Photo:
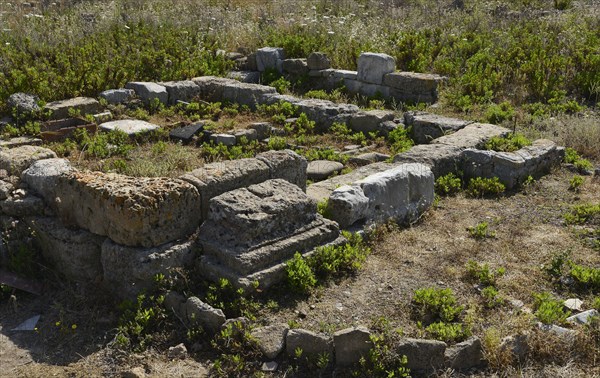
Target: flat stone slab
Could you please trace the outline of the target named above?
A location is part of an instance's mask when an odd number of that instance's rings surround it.
[[[185,143],[189,143],[193,140],[194,136],[196,136],[201,133],[204,129],[205,122],[198,122],[181,127],[176,128],[170,131],[169,136],[172,140],[179,141]]]
[[[342,163],[332,161],[324,160],[316,160],[308,163],[307,170],[307,179],[315,181],[320,181],[325,179],[333,175],[341,172],[344,167]]]
[[[51,119],[61,119],[69,117],[69,109],[72,109],[81,115],[94,114],[101,112],[102,108],[100,104],[96,99],[85,97],[77,97],[75,98],[52,102],[47,104],[44,109],[50,111],[51,111]]]
[[[301,349],[303,352],[302,357],[315,357],[325,353],[332,357],[334,349],[332,337],[324,334],[319,334],[308,330],[300,329],[292,329],[288,331],[286,339],[286,351],[288,356],[295,356],[295,352],[297,348]]]
[[[160,128],[160,126],[144,121],[140,120],[117,120],[100,124],[99,128],[104,131],[113,131],[117,130],[125,133],[130,136],[138,134],[152,131],[156,130]]]
[[[443,136],[432,141],[431,144],[442,144],[456,147],[464,149],[469,148],[482,148],[486,141],[495,136],[505,136],[509,134],[511,130],[492,124],[472,123],[452,134]]]
[[[412,128],[411,135],[416,144],[420,144],[429,143],[433,140],[448,134],[459,130],[474,122],[453,118],[445,117],[433,114],[422,112],[406,112],[404,115],[404,120],[406,125]]]
[[[0,169],[6,170],[11,175],[20,176],[22,172],[35,162],[39,160],[48,159],[57,157],[53,151],[49,149],[37,146],[24,145],[10,149],[6,149],[0,150]]]
[[[35,146],[39,146],[43,143],[42,139],[31,137],[24,136],[20,137],[13,138],[6,140],[0,140],[0,150],[4,149],[8,149],[22,146],[27,145]]]
[[[386,54],[366,52],[360,54],[357,64],[358,80],[367,83],[378,84],[382,84],[384,75],[394,72],[396,63],[394,58]]]

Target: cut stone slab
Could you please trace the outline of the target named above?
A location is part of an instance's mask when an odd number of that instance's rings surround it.
[[[315,357],[323,354],[324,353],[329,354],[329,356],[333,356],[333,341],[329,336],[302,329],[290,329],[287,334],[286,339],[286,352],[288,356],[295,356],[296,349],[302,349],[302,357]]]
[[[43,201],[41,198],[31,195],[26,195],[22,197],[10,197],[4,201],[0,201],[0,209],[3,214],[19,218],[29,216],[36,216],[43,215],[45,206]]]
[[[462,149],[473,148],[482,148],[486,141],[493,137],[497,136],[501,137],[506,136],[510,133],[510,130],[496,125],[477,123],[472,123],[459,130],[452,134],[443,136],[432,141],[431,144],[442,144],[457,147]]]
[[[338,81],[342,81],[345,79],[357,80],[358,75],[357,71],[343,70],[334,70],[332,74],[334,80]]]
[[[6,149],[0,150],[0,169],[3,169],[7,171],[9,175],[20,176],[22,172],[28,168],[35,162],[39,160],[55,158],[57,157],[53,151],[49,149],[37,146],[24,145],[10,149]]]
[[[67,159],[55,158],[50,159],[45,159],[36,161],[27,169],[21,174],[21,180],[28,184],[29,188],[38,194],[44,196],[48,199],[54,199],[56,195],[56,190],[59,178],[64,175],[74,172],[75,170]]]
[[[257,131],[254,129],[245,129],[241,130],[234,131],[234,135],[236,139],[236,144],[240,144],[242,141],[244,137],[246,141],[246,142],[251,141],[258,140],[257,135]]]
[[[284,72],[294,75],[302,75],[307,74],[309,70],[306,59],[286,59],[282,61],[282,68]]]
[[[180,101],[187,102],[191,102],[201,95],[201,89],[193,81],[189,80],[183,81],[174,81],[164,82],[158,83],[167,89],[168,97],[168,104],[173,105],[177,104]]]
[[[31,137],[25,136],[17,137],[6,140],[0,140],[0,150],[13,148],[22,146],[26,145],[35,146],[39,146],[43,143],[42,139]]]
[[[78,282],[91,283],[99,281],[103,274],[101,262],[101,246],[106,238],[81,229],[66,229],[56,218],[40,217],[27,219],[27,223],[35,233],[38,245],[45,259],[53,264],[56,270],[70,279]]]
[[[326,54],[321,52],[314,52],[309,54],[307,58],[307,65],[310,70],[323,70],[328,69],[332,66],[330,60]]]
[[[132,177],[111,173],[91,172],[76,172],[60,176],[56,189],[57,197],[44,195],[45,199],[55,210],[66,226],[75,225],[99,235],[107,236],[117,243],[129,246],[151,247],[184,238],[193,233],[199,225],[200,217],[200,196],[197,189],[189,183],[179,179]]]
[[[569,317],[566,320],[571,323],[576,324],[585,324],[589,322],[590,318],[594,317],[598,317],[600,315],[597,310],[593,309],[591,309]]]
[[[474,122],[451,118],[423,112],[408,112],[404,114],[404,120],[406,125],[411,127],[411,138],[418,144],[424,144],[440,137],[457,131]]]
[[[341,172],[344,167],[342,163],[332,161],[324,160],[316,160],[308,163],[307,170],[307,179],[315,181],[320,181],[325,179],[333,175]]]
[[[465,341],[454,345],[447,348],[445,352],[445,359],[446,367],[449,367],[455,370],[465,370],[485,365],[485,361],[481,342],[479,338],[475,337],[471,337]]]
[[[225,322],[226,318],[221,309],[216,309],[209,305],[203,302],[198,297],[190,297],[184,305],[183,307],[185,312],[187,321],[191,324],[198,324],[211,333],[215,333],[220,331],[222,326]]]
[[[106,111],[101,113],[95,114],[92,116],[94,120],[94,122],[99,124],[104,122],[108,122],[112,120],[113,118],[113,116],[111,112],[110,111]]]
[[[38,105],[39,97],[35,95],[23,93],[14,93],[8,97],[7,102],[8,108],[16,110],[17,114],[30,115],[37,113],[41,110]]]
[[[399,355],[405,355],[407,358],[407,367],[412,370],[424,372],[431,372],[440,368],[444,367],[445,361],[445,357],[446,343],[435,340],[417,339],[407,338],[400,342],[395,351]]]
[[[258,71],[262,72],[268,69],[276,69],[281,73],[281,60],[285,59],[284,54],[284,48],[266,47],[256,50],[256,59]]]
[[[125,133],[130,136],[142,133],[150,132],[156,130],[160,128],[160,126],[144,121],[140,120],[117,120],[100,124],[99,128],[104,131],[112,131],[116,130],[121,131]]]
[[[361,112],[352,116],[349,123],[349,127],[356,132],[362,132],[366,135],[371,132],[380,132],[384,129],[382,124],[387,121],[391,121],[395,119],[395,114],[393,111],[381,110],[370,110],[372,111]]]
[[[205,122],[198,122],[181,127],[176,128],[170,131],[169,135],[170,139],[176,141],[180,141],[185,144],[192,142],[193,138],[201,133],[204,129]]]
[[[104,238],[105,240],[101,246],[101,261],[104,274],[104,284],[122,298],[135,299],[140,292],[152,290],[154,283],[154,277],[158,274],[162,274],[166,277],[172,276],[173,270],[191,267],[196,256],[197,248],[194,241],[187,241],[164,244],[156,247],[149,248],[131,247],[120,245],[109,239]]]
[[[376,97],[381,97],[386,98],[390,97],[390,88],[386,86],[379,84],[375,84],[364,82],[359,80],[348,79],[344,79],[344,84],[349,92],[361,94],[365,96]]]
[[[395,71],[395,58],[385,54],[366,52],[368,53],[363,53],[359,56],[357,66],[358,76],[358,80],[363,82],[375,84],[382,84],[384,75],[391,73]]]
[[[99,97],[104,99],[110,104],[121,104],[126,103],[132,100],[135,95],[135,91],[132,89],[128,89],[123,88],[119,89],[112,89],[104,91],[99,94]]]
[[[336,366],[343,367],[351,366],[359,362],[362,357],[367,355],[372,348],[373,344],[370,338],[370,333],[368,329],[364,327],[354,327],[335,332],[333,336],[335,352],[336,354]]]
[[[289,327],[287,324],[282,323],[263,327],[256,328],[251,331],[252,337],[257,340],[258,346],[264,356],[269,359],[274,359],[285,349],[285,342]]]
[[[256,130],[257,134],[257,139],[259,140],[263,140],[269,137],[271,133],[271,130],[273,126],[270,122],[258,122],[249,125],[249,128]]]
[[[169,96],[167,89],[165,86],[152,82],[130,82],[125,85],[125,89],[130,89],[134,90],[137,96],[145,103],[149,103],[156,99],[163,104],[168,104]]]
[[[235,146],[236,144],[236,138],[234,135],[222,133],[217,133],[219,134],[211,134],[209,138],[210,141],[217,145],[222,144],[226,146]]]
[[[432,205],[434,196],[434,177],[430,168],[421,164],[403,164],[385,171],[374,174],[356,182],[350,186],[342,186],[331,193],[328,203],[328,210],[333,220],[337,221],[341,227],[348,227],[357,222],[378,223],[385,222],[389,219],[393,219],[399,222],[410,221],[415,219]]]
[[[348,162],[355,165],[362,166],[367,165],[373,163],[386,161],[391,157],[388,155],[376,152],[370,152],[351,157]]]
[[[94,114],[101,112],[102,108],[99,102],[93,98],[83,97],[77,97],[75,98],[52,102],[47,104],[44,109],[50,111],[51,111],[51,119],[61,119],[69,117],[69,109],[72,109],[81,115]]]
[[[395,72],[384,75],[383,84],[391,89],[389,91],[389,96],[401,102],[406,102],[417,103],[421,102],[426,103],[435,103],[438,99],[438,84],[443,81],[443,77],[437,75],[408,72]]]

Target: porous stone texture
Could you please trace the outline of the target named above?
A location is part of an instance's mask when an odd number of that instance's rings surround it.
[[[99,94],[99,97],[104,99],[110,104],[121,104],[126,103],[132,100],[135,95],[135,91],[132,89],[120,88],[122,89],[112,89],[104,91]]]
[[[35,95],[23,93],[14,93],[8,97],[7,102],[8,108],[15,110],[19,114],[26,115],[30,115],[40,111],[41,110],[38,105],[39,97]]]
[[[564,149],[556,146],[555,143],[549,140],[535,140],[531,146],[527,146],[515,152],[500,152],[483,150],[469,149],[465,150],[462,155],[465,178],[480,177],[490,178],[497,177],[509,190],[524,182],[530,176],[535,177],[539,177],[543,174],[549,172],[552,167],[561,163],[564,158]]]
[[[94,114],[101,112],[102,108],[99,102],[93,98],[83,97],[77,97],[75,98],[52,102],[47,104],[44,109],[50,111],[52,119],[61,119],[69,117],[69,109],[72,109],[81,115]]]
[[[108,111],[100,113],[96,114],[95,113],[92,117],[95,123],[102,123],[111,121],[113,118],[113,116],[111,112],[109,111]]]
[[[186,241],[164,244],[153,248],[130,247],[118,244],[107,238],[101,246],[101,260],[104,276],[104,284],[122,298],[135,299],[137,295],[144,291],[149,291],[154,286],[154,277],[158,274],[162,274],[166,277],[171,276],[174,269],[189,268],[192,264],[196,254],[197,247],[194,241]]]
[[[0,150],[0,169],[6,170],[9,175],[20,176],[22,172],[35,162],[39,160],[46,159],[57,158],[56,154],[51,150],[43,147],[26,145],[8,149]]]
[[[363,82],[375,84],[382,84],[384,75],[391,73],[395,71],[395,59],[389,55],[377,53],[366,52],[359,56],[357,64],[358,80]]]
[[[169,95],[165,86],[152,82],[130,82],[125,85],[125,89],[130,89],[134,90],[137,96],[145,103],[149,103],[156,99],[163,104],[168,104]]]
[[[52,263],[56,270],[71,280],[87,283],[98,282],[102,276],[103,272],[101,262],[101,246],[106,238],[80,229],[67,229],[56,218],[42,217],[27,218],[27,223],[35,233],[37,244],[46,260]]]
[[[367,355],[373,346],[373,344],[370,338],[370,333],[368,329],[364,327],[354,327],[335,332],[333,336],[335,352],[336,354],[336,365],[342,367],[350,366],[358,362],[362,357]]]
[[[391,89],[389,91],[389,96],[401,101],[416,102],[433,103],[437,101],[438,97],[438,85],[443,79],[441,76],[430,74],[407,72],[394,72],[384,75],[383,84]]]
[[[51,199],[55,198],[59,178],[70,173],[75,171],[75,170],[67,159],[57,158],[37,160],[27,169],[23,171],[21,178],[29,187],[32,190],[38,194],[47,198]]]
[[[282,277],[268,270],[275,267],[279,268],[282,263],[293,256],[295,252],[305,253],[311,251],[317,246],[332,242],[338,238],[339,231],[336,223],[323,218],[316,213],[316,203],[310,200],[299,187],[282,179],[274,179],[255,185],[230,191],[211,199],[207,219],[200,228],[199,237],[204,253],[200,262],[200,270],[211,279],[228,278],[237,286],[247,287],[254,278],[258,278],[261,287],[267,287]],[[275,274],[274,279],[267,276],[271,273]],[[259,273],[269,271],[263,275]]]
[[[401,340],[395,351],[399,355],[405,355],[407,358],[407,367],[414,371],[430,373],[437,369],[444,367],[445,361],[445,357],[446,343],[436,340],[416,339],[409,338]]]
[[[56,189],[57,197],[48,197],[44,194],[46,200],[56,211],[66,225],[75,225],[96,234],[108,236],[115,242],[128,246],[152,247],[186,237],[195,231],[199,224],[200,198],[198,190],[192,185],[180,179],[130,177],[111,173],[91,172],[73,172],[59,178]]]
[[[257,341],[259,349],[264,356],[269,359],[274,359],[285,349],[285,342],[289,327],[287,324],[281,323],[253,329],[251,332],[251,336]]]
[[[462,149],[458,147],[440,144],[422,144],[414,146],[409,150],[405,152],[397,154],[394,158],[394,163],[420,163],[430,167],[436,178],[452,172],[456,172],[462,168]]]
[[[257,122],[249,125],[249,128],[256,130],[258,140],[263,140],[269,137],[271,133],[271,130],[273,126],[270,122]]]
[[[10,194],[14,189],[14,185],[5,181],[0,181],[0,200],[4,200],[8,198]]]
[[[294,75],[302,75],[307,74],[309,70],[306,59],[285,59],[282,63],[282,67],[284,72]]]
[[[343,186],[333,191],[329,198],[328,209],[333,220],[337,221],[341,227],[347,227],[359,221],[370,223],[386,222],[389,218],[401,222],[413,220],[432,205],[434,196],[434,177],[430,168],[421,164],[402,164],[386,171],[374,174],[355,183],[350,186]]]
[[[106,131],[112,131],[117,130],[125,133],[130,136],[138,134],[152,131],[156,130],[160,128],[159,126],[145,121],[139,120],[115,120],[117,121],[106,122],[99,125],[99,129]]]
[[[385,129],[383,123],[387,121],[391,121],[395,118],[395,114],[393,111],[381,110],[370,110],[372,111],[360,112],[352,116],[348,124],[351,129],[356,132],[362,132],[366,135],[371,132],[381,132],[385,133]]]
[[[321,52],[314,52],[309,54],[307,58],[307,65],[310,70],[321,70],[328,69],[332,66],[330,60],[326,54]]]
[[[259,71],[232,71],[228,73],[227,78],[236,80],[245,83],[251,83],[256,84],[260,83],[261,75]]]
[[[284,52],[283,48],[268,47],[264,47],[256,51],[257,70],[262,72],[268,69],[277,69],[280,73],[282,70],[282,62],[284,58]]]
[[[359,112],[359,108],[355,105],[349,104],[337,104],[327,100],[307,99],[300,100],[296,99],[287,99],[299,108],[299,111],[306,114],[310,120],[315,121],[315,130],[319,132],[328,130],[331,125],[336,122],[343,123],[347,123],[355,114]],[[275,99],[285,99],[285,97],[275,97]]]
[[[458,343],[447,348],[445,352],[445,359],[446,367],[449,367],[455,370],[465,370],[477,367],[483,366],[485,363],[481,341],[478,337],[471,337],[465,341]]]
[[[200,96],[201,92],[200,88],[193,81],[189,80],[183,81],[174,81],[164,82],[158,83],[167,89],[168,97],[168,104],[173,105],[177,104],[179,100],[180,101],[187,102],[191,102]]]
[[[189,323],[193,325],[198,324],[202,326],[206,330],[211,333],[215,333],[221,330],[222,325],[226,322],[226,317],[221,309],[216,309],[196,297],[189,297],[183,307],[185,313],[185,317]]]
[[[307,174],[306,176],[308,161],[303,157],[291,150],[283,150],[279,151],[268,151],[257,155],[256,158],[266,164],[269,168],[269,179],[283,179],[297,186],[305,192],[306,188]]]
[[[473,148],[482,148],[486,141],[495,136],[505,136],[509,134],[510,130],[496,125],[490,124],[474,123],[468,125],[452,134],[443,136],[432,141],[431,144],[442,144],[457,147],[462,149]]]
[[[404,115],[404,119],[406,126],[411,126],[411,136],[415,143],[420,144],[428,143],[440,137],[457,131],[474,122],[451,118],[423,112],[406,112]]]
[[[323,180],[329,177],[334,174],[341,172],[344,167],[342,163],[332,161],[324,160],[316,160],[308,163],[307,172],[307,177],[309,180],[318,181]]]
[[[286,352],[288,356],[295,356],[295,351],[299,348],[302,352],[302,357],[315,357],[326,353],[333,357],[334,348],[332,339],[329,336],[302,329],[290,329],[287,334],[286,339]]]

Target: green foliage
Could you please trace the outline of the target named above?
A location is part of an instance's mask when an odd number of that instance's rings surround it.
[[[477,177],[471,179],[468,184],[467,189],[467,194],[472,197],[479,198],[490,196],[496,196],[500,194],[506,190],[505,185],[499,181],[498,177],[488,178]]]
[[[79,147],[80,150],[91,156],[98,158],[107,158],[111,156],[127,156],[130,151],[134,148],[128,135],[122,131],[116,130],[108,132],[109,133],[100,132],[90,135],[86,129],[77,129],[73,134],[73,138]]]
[[[501,295],[497,288],[493,286],[488,286],[483,288],[481,292],[482,298],[483,298],[485,307],[489,309],[495,308],[504,304],[504,299]]]
[[[481,285],[486,286],[496,286],[497,279],[501,277],[505,274],[505,268],[501,267],[495,270],[490,268],[488,264],[480,264],[473,260],[469,260],[466,265],[467,275],[471,280],[477,282]]]
[[[471,237],[479,240],[489,238],[494,238],[496,235],[495,231],[490,231],[489,228],[489,224],[486,222],[482,222],[480,223],[479,223],[475,226],[468,227],[467,229]]]
[[[278,101],[280,102],[269,105],[265,104],[257,106],[257,113],[260,115],[267,116],[271,117],[272,121],[276,123],[283,124],[286,119],[296,116],[298,112],[299,107],[285,101]]]
[[[509,102],[505,101],[497,105],[495,104],[490,105],[487,110],[485,116],[486,120],[491,123],[496,124],[500,124],[505,121],[509,121],[512,120],[515,114],[515,110],[514,109]]]
[[[222,309],[228,318],[233,318],[243,316],[251,320],[255,319],[255,315],[260,306],[252,297],[250,293],[248,293],[241,288],[235,288],[230,281],[224,278],[220,278],[218,282],[210,285],[206,291],[205,302],[216,308]],[[254,282],[254,288],[258,288],[258,282]]]
[[[286,263],[286,273],[289,286],[295,291],[301,293],[308,293],[316,285],[317,281],[314,273],[309,265],[299,252],[296,252],[293,258]]]
[[[148,296],[139,294],[136,301],[125,301],[120,306],[122,313],[119,322],[116,338],[117,345],[123,348],[132,349],[138,351],[142,351],[148,348],[154,340],[154,333],[158,331],[166,318],[166,313],[163,304],[164,300],[164,296]]]
[[[537,294],[534,294],[534,305],[536,318],[541,322],[545,324],[563,324],[566,322],[566,318],[570,316],[570,311],[565,310],[562,301],[553,298],[551,294],[547,293],[541,293]]]
[[[569,190],[573,191],[578,192],[580,191],[580,187],[582,186],[584,182],[584,178],[583,177],[578,175],[575,175],[570,179],[569,184]]]
[[[305,113],[301,113],[296,121],[292,124],[286,125],[286,131],[291,134],[293,134],[297,136],[300,135],[313,134],[315,127],[315,121],[310,121]]]
[[[211,342],[211,346],[219,353],[219,358],[215,360],[212,367],[211,376],[224,377],[231,377],[254,376],[257,366],[251,362],[259,360],[260,354],[256,341],[252,336],[249,329],[240,321],[236,321],[228,324],[217,334]]]
[[[557,10],[564,10],[568,9],[572,7],[573,0],[553,0],[554,8]]]
[[[331,219],[331,215],[330,211],[328,207],[329,203],[328,199],[327,198],[322,200],[317,203],[317,212],[322,216],[325,218]]]
[[[462,180],[453,173],[448,174],[437,178],[435,182],[435,192],[439,195],[452,195],[457,193],[461,190],[462,186]]]
[[[389,334],[372,334],[370,338],[373,345],[366,356],[361,357],[359,361],[360,369],[352,373],[354,377],[384,378],[397,377],[410,377],[410,371],[406,366],[408,362],[407,357],[399,354],[395,352],[393,340]]]
[[[592,306],[592,308],[598,310],[596,311],[600,311],[600,297],[595,297],[592,302],[591,308]]]
[[[511,152],[516,151],[524,147],[533,144],[528,138],[521,134],[516,133],[512,133],[505,137],[494,136],[487,141],[485,145],[485,149],[490,150],[501,152]]]
[[[319,99],[324,100],[328,100],[334,102],[339,102],[344,100],[344,88],[337,88],[332,91],[328,93],[324,90],[311,90],[305,93],[304,97]]]
[[[287,142],[285,138],[276,136],[271,136],[273,137],[270,137],[266,147],[270,150],[277,150],[275,151],[286,149],[288,146]]]
[[[344,123],[334,122],[330,128],[329,131],[338,138],[342,139],[342,140],[346,141],[346,140],[352,143],[362,145],[366,145],[367,141],[367,137],[364,133],[360,132],[355,133]]]
[[[391,152],[395,154],[400,153],[406,151],[411,148],[414,144],[413,140],[409,136],[409,130],[405,128],[399,127],[390,132],[388,135],[387,140],[390,145]]]
[[[577,151],[572,148],[565,148],[565,156],[564,161],[569,164],[573,164],[577,170],[581,172],[593,169],[593,164],[588,160],[581,157],[577,152]]]
[[[450,289],[425,288],[416,290],[412,300],[415,313],[421,319],[429,319],[428,323],[440,322],[450,323],[456,321],[463,311],[464,307],[457,304],[453,291]]]
[[[576,264],[571,262],[570,267],[569,275],[572,279],[575,286],[580,290],[598,292],[600,291],[600,268],[596,268],[588,267]]]
[[[471,335],[471,331],[464,324],[460,323],[433,322],[425,328],[426,333],[432,338],[438,340],[446,342],[460,341],[465,339]]]
[[[582,204],[574,206],[570,211],[563,216],[566,224],[595,224],[600,222],[600,203],[598,204]]]
[[[232,160],[253,157],[260,147],[258,141],[254,141],[246,143],[242,143],[232,146],[227,146],[221,143],[216,144],[212,141],[203,143],[201,147],[202,149],[200,154],[205,160],[210,161]]]

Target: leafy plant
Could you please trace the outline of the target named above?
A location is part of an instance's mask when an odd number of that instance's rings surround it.
[[[154,339],[154,334],[161,326],[166,318],[166,313],[163,306],[164,296],[147,296],[144,294],[139,294],[136,301],[125,301],[120,306],[122,313],[119,322],[117,334],[115,339],[118,345],[123,348],[131,348],[134,350],[145,350],[151,344]]]
[[[218,282],[208,286],[205,297],[205,302],[216,308],[222,309],[225,314],[229,317],[236,317],[243,316],[249,319],[255,319],[255,315],[260,307],[259,303],[255,301],[250,292],[246,292],[243,288],[235,288],[230,281],[224,278],[220,278]],[[254,289],[258,288],[258,282],[254,282]]]
[[[310,266],[300,253],[296,252],[293,258],[286,263],[286,274],[288,283],[293,290],[302,293],[308,293],[316,285],[317,281],[314,273]]]
[[[579,192],[581,187],[582,186],[584,182],[584,178],[583,177],[578,175],[574,175],[569,182],[569,190],[577,192]]]
[[[495,231],[490,231],[489,228],[489,224],[486,222],[481,222],[475,226],[469,227],[467,229],[471,237],[479,240],[489,238],[493,238],[497,235]]]
[[[452,195],[458,193],[462,187],[462,183],[460,178],[453,173],[448,173],[447,175],[441,176],[436,179],[435,184],[435,192],[440,195]]]
[[[570,266],[569,276],[573,279],[575,286],[582,290],[590,290],[596,292],[600,291],[600,268],[596,268],[588,267],[576,264],[571,261]]]
[[[511,152],[516,151],[524,147],[532,144],[532,142],[522,134],[512,133],[505,137],[494,136],[487,141],[485,145],[485,149],[490,150],[501,152]]]
[[[483,288],[481,292],[482,298],[483,298],[485,307],[490,309],[495,308],[504,304],[504,299],[496,287],[492,286],[488,286]]]
[[[473,281],[477,282],[481,285],[488,287],[489,286],[496,286],[497,279],[503,276],[506,272],[505,268],[501,267],[495,270],[490,268],[488,264],[480,264],[473,260],[469,260],[466,267],[467,273],[467,277]]]
[[[490,105],[487,110],[485,116],[488,122],[495,124],[500,124],[505,121],[510,120],[514,117],[515,111],[509,102],[505,101],[497,105],[495,104]]]
[[[426,333],[432,338],[438,340],[448,342],[463,340],[470,336],[471,332],[464,324],[460,323],[435,322],[428,325],[425,329]]]
[[[450,289],[425,288],[416,290],[412,299],[414,311],[420,319],[427,319],[426,323],[432,323],[438,321],[449,323],[456,321],[464,309],[464,307],[457,304],[453,291]]]
[[[566,224],[576,224],[595,223],[600,221],[600,204],[583,204],[575,206],[567,213],[563,216]]]
[[[545,324],[562,324],[566,322],[566,318],[570,315],[570,311],[564,309],[562,301],[554,299],[550,293],[540,293],[538,294],[534,294],[534,305],[536,318],[541,322]]]
[[[469,196],[479,198],[489,196],[496,196],[500,194],[505,191],[506,187],[499,181],[498,177],[488,178],[477,177],[471,179],[468,184],[467,193]]]
[[[400,126],[388,133],[387,140],[391,148],[392,153],[397,154],[408,150],[414,145],[414,141],[409,137],[409,130]]]
[[[593,169],[593,164],[588,160],[581,157],[577,152],[577,151],[571,148],[565,148],[565,156],[564,161],[569,164],[573,164],[578,171],[583,172],[588,170]]]
[[[366,356],[361,357],[359,361],[360,368],[352,373],[354,377],[373,377],[377,378],[404,377],[410,377],[410,371],[407,367],[408,361],[406,355],[400,355],[395,352],[394,343],[394,339],[387,333],[381,334],[372,334],[370,338],[373,345]]]

